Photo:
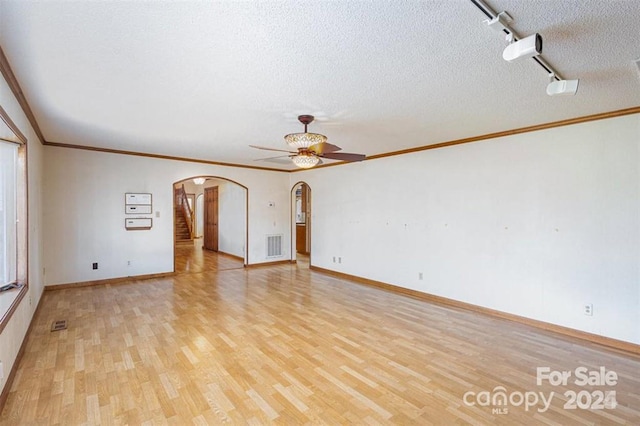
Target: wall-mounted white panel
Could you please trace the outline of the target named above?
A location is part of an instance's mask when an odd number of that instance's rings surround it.
[[[125,196],[125,204],[130,205],[152,205],[152,194],[148,193],[126,193]]]
[[[152,206],[150,205],[127,205],[126,204],[125,209],[126,214],[151,214],[152,212]]]
[[[125,219],[125,226],[127,230],[131,230],[150,229],[152,226],[152,218],[131,218],[129,219]]]

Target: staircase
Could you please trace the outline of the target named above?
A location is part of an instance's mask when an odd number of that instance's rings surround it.
[[[192,227],[192,222],[193,215],[187,201],[186,193],[183,186],[180,188],[175,188],[175,197],[174,220],[175,226],[174,230],[175,234],[175,240],[176,244],[190,244],[193,242]]]
[[[176,207],[174,212],[175,218],[175,238],[176,244],[185,243],[191,243],[192,241],[187,223],[181,208]]]

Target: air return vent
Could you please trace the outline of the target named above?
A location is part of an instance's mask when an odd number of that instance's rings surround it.
[[[62,330],[67,329],[67,321],[65,320],[57,320],[52,323],[51,329],[52,333],[54,331],[58,331]]]
[[[269,258],[274,257],[278,257],[282,256],[282,246],[283,234],[277,235],[267,235],[266,239],[267,257]]]

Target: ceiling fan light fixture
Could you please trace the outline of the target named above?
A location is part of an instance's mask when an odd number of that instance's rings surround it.
[[[254,148],[272,151],[287,152],[293,163],[298,167],[304,169],[309,169],[323,162],[320,157],[324,158],[348,162],[362,161],[367,157],[363,154],[341,153],[335,152],[342,150],[338,146],[327,143],[327,136],[316,133],[309,133],[307,130],[308,126],[315,118],[311,115],[301,115],[297,118],[304,126],[304,132],[292,133],[284,136],[285,142],[289,145],[290,149],[295,149],[296,151],[277,149],[252,145],[249,145]]]
[[[312,146],[318,144],[324,143],[327,141],[327,137],[321,134],[303,132],[305,133],[294,133],[286,135],[284,138],[286,142],[291,148],[296,149],[307,149]]]
[[[299,154],[292,157],[292,160],[295,165],[300,168],[307,169],[311,168],[318,164],[320,160],[317,156],[313,155],[305,154]]]

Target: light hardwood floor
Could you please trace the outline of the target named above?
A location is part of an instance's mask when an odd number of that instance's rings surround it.
[[[176,246],[175,253],[175,272],[179,274],[186,273],[210,272],[234,269],[242,269],[244,266],[242,260],[226,255],[219,255],[215,252],[202,249],[203,241],[202,237],[194,240],[192,244],[180,244]]]
[[[640,424],[640,358],[495,318],[441,306],[337,279],[292,264],[248,269],[239,268],[217,269],[204,265],[188,274],[185,270],[174,277],[46,292],[38,313],[6,405],[0,417],[1,425],[59,424],[64,425],[95,424],[221,424],[441,424]],[[552,370],[573,371],[582,365],[593,371],[602,366],[617,373],[619,380],[615,386],[578,387],[570,380],[566,386],[536,385],[536,368],[547,366]],[[542,402],[528,409],[512,404],[496,408],[507,409],[509,414],[492,413],[492,406],[470,406],[464,403],[465,392],[492,392],[501,385],[510,396],[517,392],[554,393],[550,408],[544,412]],[[618,407],[604,410],[564,409],[566,391],[616,390]],[[68,319],[68,330],[50,332],[52,321]],[[478,400],[468,393],[469,403]]]

